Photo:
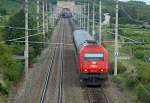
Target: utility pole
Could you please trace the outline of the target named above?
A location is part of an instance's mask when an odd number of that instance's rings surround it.
[[[83,7],[84,5],[83,10],[83,26],[85,30],[86,28],[86,23],[85,19],[86,9],[86,5],[84,3]]]
[[[51,19],[53,18],[51,18],[52,14],[52,11],[51,4],[49,4],[49,15],[50,15],[48,19],[50,28],[52,27]]]
[[[90,24],[89,19],[90,14],[89,16],[90,12],[89,1],[88,3],[88,13],[87,26],[88,31],[90,34],[90,32],[89,22]]]
[[[43,0],[43,9],[42,7],[43,11],[43,14],[42,12],[43,18],[43,42],[45,42],[45,2],[44,1],[46,0]]]
[[[81,5],[81,26],[83,29],[83,5]]]
[[[46,26],[46,33],[48,33],[48,5],[47,0],[45,2],[45,12],[46,18],[45,22]]]
[[[37,0],[37,19],[36,17],[37,23],[37,31],[39,34],[39,27],[40,29],[39,25],[40,27],[39,20],[39,12],[40,14],[39,5],[39,0]]]
[[[118,0],[116,0],[116,22],[115,26],[116,24],[115,35],[115,51],[114,52],[115,56],[115,60],[114,71],[114,75],[117,76],[117,72],[118,60],[118,53],[119,55],[118,50]]]
[[[53,28],[55,25],[55,12],[57,11],[54,11],[54,4],[52,8],[53,10]]]
[[[82,15],[82,19],[83,23],[82,21],[83,28],[84,30],[84,3],[82,7],[82,13],[83,11]]]
[[[101,46],[102,38],[102,6],[101,8],[102,4],[101,6],[101,0],[100,0],[99,7],[99,43]]]
[[[25,76],[27,80],[28,74],[28,0],[25,0],[25,50],[24,54],[25,60]]]
[[[95,0],[93,2],[93,24],[92,35],[94,39],[95,36]]]
[[[27,87],[28,73],[28,52],[29,54],[28,47],[28,0],[25,0],[25,49],[24,53],[25,63],[25,86],[24,99],[24,103],[26,99],[25,98],[27,95]]]
[[[54,6],[52,4],[52,24],[53,28],[55,24],[54,21]]]
[[[86,23],[87,15],[86,17],[87,11],[87,3],[85,6],[85,16],[84,14],[85,20],[85,31],[87,27],[87,21]]]
[[[82,18],[81,20],[82,16],[81,18],[82,13],[82,9],[81,8],[82,8],[80,4],[80,27],[81,29],[82,27]]]

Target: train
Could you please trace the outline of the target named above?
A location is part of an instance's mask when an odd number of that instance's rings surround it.
[[[106,49],[102,46],[97,43],[96,41],[87,31],[83,30],[75,30],[73,33],[73,39],[76,50],[76,57],[78,69],[80,77],[80,82],[85,85],[100,85],[106,81],[108,77],[109,68],[108,65],[108,53]]]
[[[72,16],[72,15],[71,11],[67,8],[63,8],[62,12],[61,10],[59,17],[60,15],[60,18],[71,18]]]

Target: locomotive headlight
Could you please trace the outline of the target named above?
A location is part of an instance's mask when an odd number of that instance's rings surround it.
[[[101,69],[99,70],[102,72],[105,70]]]
[[[97,63],[94,61],[92,61],[92,64],[95,65]]]
[[[85,72],[87,72],[87,69],[84,69]]]

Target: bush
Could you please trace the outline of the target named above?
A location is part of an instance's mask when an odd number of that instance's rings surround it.
[[[8,89],[5,87],[1,85],[3,84],[0,84],[0,93],[3,95],[8,95]]]
[[[0,53],[1,57],[0,55],[0,73],[2,76],[4,81],[5,87],[1,85],[0,88],[0,93],[3,94],[8,94],[8,92],[13,82],[15,84],[19,79],[20,81],[21,75],[23,72],[23,64],[20,62],[14,59],[13,59],[12,55],[13,55],[11,46],[7,46],[3,44],[1,44],[0,47],[1,48]]]
[[[127,87],[132,88],[134,88],[136,85],[137,84],[136,77],[132,76],[128,76],[130,77],[127,77],[126,82]]]
[[[137,50],[134,56],[135,56],[135,58],[139,59],[144,60],[144,52],[139,50]]]
[[[122,63],[118,62],[118,74],[120,74],[126,71],[127,69],[126,68]],[[110,72],[110,74],[113,74],[114,72],[114,62],[111,61],[109,64]]]
[[[150,70],[148,65],[144,64],[141,65],[137,67],[137,72],[139,81],[140,81],[145,84],[149,83],[150,81]]]
[[[146,88],[141,86],[142,85],[138,85],[136,89],[137,93],[137,103],[150,103],[150,95],[149,94],[150,92],[145,90],[144,88]]]
[[[19,55],[23,55],[24,51],[22,50],[25,48],[21,48],[24,46],[24,42],[22,45],[20,42],[20,44],[7,41],[7,40],[12,39],[23,37],[24,37],[24,36],[25,34],[25,30],[16,29],[8,28],[6,27],[5,29],[5,33],[4,38],[7,42],[6,43],[10,45],[11,44],[13,45],[11,46],[17,49],[15,50],[13,50],[15,54]],[[25,20],[24,22],[25,16],[25,12],[22,8],[20,11],[13,16],[11,17],[10,18],[6,26],[10,27],[9,26],[13,27],[17,27],[21,28],[19,27],[25,28]],[[33,44],[35,43],[31,44],[33,43],[29,44],[29,56],[31,61],[30,61],[31,63],[33,59],[38,55],[40,55],[42,48],[43,50],[42,44]],[[37,42],[41,42],[43,39],[42,40],[42,35],[35,35],[37,36],[33,36],[29,38],[29,41]],[[31,29],[35,28],[35,25],[36,23],[31,15],[30,14],[28,19],[29,21],[29,28]],[[36,33],[36,31],[31,31],[30,29],[29,34],[30,35],[32,35]],[[20,39],[20,41],[24,41],[24,38],[22,39]],[[34,48],[33,49],[33,50],[30,49]],[[30,57],[31,55],[32,57],[32,58]]]

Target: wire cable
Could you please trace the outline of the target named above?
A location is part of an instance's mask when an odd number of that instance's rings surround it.
[[[2,41],[1,40],[0,44],[4,44],[6,42],[16,41],[22,39],[26,38],[25,37],[25,36],[22,37],[13,39]],[[35,33],[37,34],[30,35],[27,37],[31,37],[36,36],[41,34],[43,33]]]
[[[121,7],[121,9],[126,16],[131,20],[137,23],[142,23],[145,22],[140,20],[134,19],[131,15],[130,16],[128,12],[127,14],[127,12],[123,6],[119,6]]]
[[[135,43],[144,43],[139,41],[138,41],[124,36],[120,35],[117,35],[131,41]],[[105,31],[112,34],[116,34],[110,31]]]
[[[0,28],[5,28],[16,29],[21,30],[25,30],[25,28],[19,27],[6,26],[0,26]],[[36,28],[34,29],[27,29],[31,31],[32,30],[39,30]],[[40,25],[40,27],[41,27],[41,26]]]

